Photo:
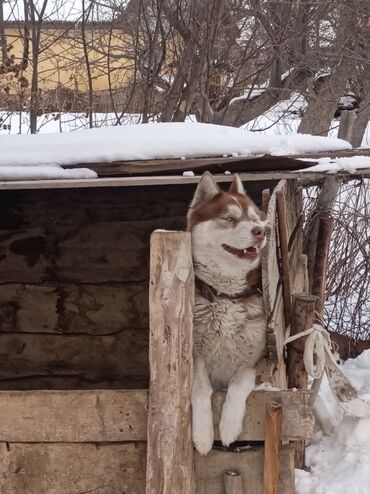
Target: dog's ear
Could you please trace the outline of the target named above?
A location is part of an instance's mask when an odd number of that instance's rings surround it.
[[[231,193],[235,193],[244,194],[245,196],[246,193],[241,180],[238,174],[234,174],[232,182],[228,192]]]
[[[190,205],[190,208],[194,208],[209,200],[213,197],[220,192],[220,190],[216,182],[213,177],[209,172],[205,172],[202,176],[194,195],[193,199]]]

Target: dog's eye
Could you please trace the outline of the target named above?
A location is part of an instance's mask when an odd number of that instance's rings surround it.
[[[230,217],[227,217],[225,220],[230,223],[232,224],[236,223],[235,222],[234,218]]]

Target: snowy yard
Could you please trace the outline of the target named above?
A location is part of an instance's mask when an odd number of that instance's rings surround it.
[[[333,431],[326,435],[321,432],[317,432],[311,443],[306,449],[306,461],[309,472],[296,469],[296,480],[297,494],[368,494],[370,490],[370,417],[360,418],[351,417],[343,413],[342,409],[338,406],[330,390],[327,380],[324,379],[320,393],[319,398],[325,404],[332,419]],[[366,350],[358,358],[347,360],[342,367],[344,372],[358,391],[361,398],[370,402],[370,350]]]

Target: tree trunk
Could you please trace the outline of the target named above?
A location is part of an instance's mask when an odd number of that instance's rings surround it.
[[[282,87],[278,88],[272,87],[266,89],[261,95],[251,99],[237,99],[233,101],[225,108],[214,114],[212,123],[239,127],[244,124],[263,114],[279,102],[288,98],[293,91],[301,92],[305,88],[308,76],[307,72],[303,71],[297,71],[282,81]]]
[[[345,88],[347,79],[347,71],[345,67],[338,67],[337,71],[331,75],[320,78],[318,81],[312,81],[311,88],[309,88],[307,97],[308,105],[304,113],[298,128],[298,133],[316,135],[326,136],[329,132],[334,114],[337,108],[338,102]]]
[[[361,103],[360,107],[353,124],[352,132],[350,142],[355,149],[361,146],[363,138],[369,122],[370,118],[370,91],[366,97]]]

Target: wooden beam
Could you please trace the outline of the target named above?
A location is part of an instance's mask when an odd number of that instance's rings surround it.
[[[21,391],[0,391],[0,442],[82,442],[103,442],[146,441],[148,413],[148,393],[146,389],[120,390],[83,390],[51,391],[47,390]],[[240,440],[253,441],[263,441],[264,435],[266,402],[280,399],[284,407],[284,414],[282,428],[282,438],[286,441],[313,437],[314,416],[306,410],[310,393],[299,391],[255,391],[248,397],[246,414]],[[212,403],[215,417],[215,436],[218,437],[218,427],[225,392],[215,392]]]
[[[153,186],[163,185],[196,184],[200,181],[201,175],[193,176],[172,176],[165,175],[161,176],[127,177],[100,178],[92,179],[67,179],[45,180],[5,181],[0,181],[0,190],[18,190],[41,189],[66,189],[87,188]],[[298,180],[302,179],[306,181],[310,180],[315,182],[331,175],[325,172],[285,171],[272,171],[268,172],[239,172],[240,178],[244,181],[260,181],[289,179]],[[370,162],[369,168],[359,169],[351,173],[344,171],[336,172],[336,176],[344,177],[347,180],[357,180],[363,178],[370,178]],[[232,175],[217,174],[213,176],[217,182],[223,182],[227,183],[232,181]]]
[[[151,240],[150,292],[149,296],[150,314],[150,339],[149,346],[150,380],[147,440],[147,467],[146,494],[193,494],[195,487],[195,482],[193,466],[193,447],[191,430],[192,346],[192,335],[194,288],[190,232],[153,232]]]
[[[266,410],[265,440],[264,455],[264,494],[277,494],[278,490],[280,469],[279,455],[279,451],[281,439],[282,417],[282,407],[281,403],[271,401],[267,403]]]
[[[265,432],[265,416],[266,404],[270,401],[277,401],[281,402],[284,408],[284,414],[282,426],[282,437],[284,441],[291,441],[303,438],[309,439],[313,434],[313,416],[311,412],[307,410],[309,396],[309,392],[275,391],[258,391],[252,393],[247,400],[246,408],[246,412],[243,424],[243,430],[239,437],[239,440],[250,441],[263,441]],[[219,439],[219,424],[225,393],[218,392],[213,394],[212,399],[212,404],[215,432],[215,440]]]
[[[147,415],[146,410],[148,401],[146,390],[105,390],[83,391],[44,391],[18,391],[0,392],[0,442],[34,442],[51,443],[64,442],[73,443],[96,442],[146,441],[146,423]]]
[[[4,494],[109,494],[142,494],[145,490],[145,465],[146,443],[123,443],[99,445],[90,443],[80,444],[64,443],[60,444],[40,443],[35,444],[23,443],[2,443],[0,445],[0,492]],[[73,423],[74,417],[69,416],[69,420]]]

